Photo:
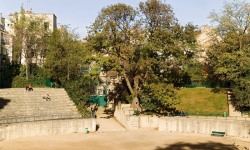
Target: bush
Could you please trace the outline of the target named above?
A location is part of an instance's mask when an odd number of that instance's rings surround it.
[[[41,77],[37,77],[33,76],[29,78],[31,79],[27,80],[26,81],[26,77],[16,76],[15,78],[14,76],[11,86],[13,88],[24,88],[26,85],[31,84],[32,84],[33,87],[46,87],[45,83],[45,79]]]
[[[74,81],[69,81],[65,82],[63,86],[64,86],[65,90],[66,90],[70,97],[76,105],[78,109],[78,110],[81,114],[81,115],[85,117],[89,117],[90,116],[90,112],[87,109],[87,108],[89,105],[89,93],[86,89],[86,84],[82,84],[82,81],[79,79]]]

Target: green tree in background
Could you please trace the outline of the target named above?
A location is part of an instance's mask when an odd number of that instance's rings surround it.
[[[248,83],[250,75],[250,57],[249,53],[250,47],[250,36],[249,32],[250,24],[250,3],[242,2],[238,1],[240,2],[225,3],[223,10],[219,13],[213,12],[210,15],[210,19],[216,23],[216,37],[214,38],[215,44],[211,46],[209,51],[207,52],[208,58],[208,63],[212,71],[213,75],[223,82],[227,87],[232,88],[236,98],[235,105],[240,109],[246,107],[250,107],[249,91],[249,83]]]
[[[165,83],[158,87],[164,91],[164,86],[168,87],[167,89],[173,92],[161,92],[166,94],[174,93],[174,87],[170,86],[174,81],[174,77],[178,75],[180,76],[185,74],[186,65],[192,60],[195,49],[195,36],[194,32],[196,27],[190,24],[184,26],[180,26],[175,18],[171,7],[157,0],[149,0],[144,3],[140,3],[140,8],[138,12],[133,8],[124,4],[115,4],[102,9],[89,31],[88,41],[96,55],[103,58],[103,64],[105,64],[106,68],[118,71],[123,80],[116,90],[117,97],[126,97],[127,101],[131,102],[134,108],[141,109],[140,102],[144,101],[143,97],[147,98],[151,97],[143,91],[149,88],[156,88],[159,83]],[[152,101],[156,100],[162,104],[157,103],[158,107],[161,105],[168,106],[173,105],[172,101],[177,101],[176,97],[168,95],[166,99],[160,97],[160,94],[156,94],[152,100]],[[159,93],[160,90],[152,89],[151,92],[155,91]],[[124,91],[118,91],[122,89]]]
[[[80,42],[77,38],[77,36],[66,27],[62,27],[59,29],[55,30],[52,34],[48,39],[46,58],[44,66],[47,71],[49,78],[51,78],[57,82],[59,84],[66,82],[68,80],[74,80],[75,78],[79,78],[79,75],[81,75],[81,66],[84,64],[85,60],[86,51],[83,43]]]
[[[137,90],[139,89],[138,84],[133,75],[128,73],[133,69],[130,64],[134,63],[133,61],[136,45],[140,35],[140,31],[136,22],[135,19],[137,13],[136,13],[135,9],[130,6],[123,4],[117,4],[106,7],[108,8],[103,8],[93,24],[90,29],[88,40],[93,46],[93,49],[97,52],[101,53],[109,57],[113,58],[113,62],[117,65],[115,68],[119,68],[120,74],[124,77],[126,85],[135,102],[138,109],[141,109],[139,105],[138,94]],[[134,44],[131,42],[134,41]]]
[[[20,13],[15,13],[11,20],[14,25],[13,28],[14,33],[13,46],[14,56],[13,61],[20,64],[22,59],[24,59],[25,63],[25,74],[26,80],[29,80],[30,70],[32,70],[31,66],[32,62],[32,58],[36,60],[35,64],[40,66],[42,62],[38,62],[39,60],[43,60],[44,58],[43,52],[45,47],[46,40],[46,36],[47,36],[49,31],[44,28],[44,24],[43,23],[45,19],[45,17],[41,16],[42,17],[35,16],[31,13],[26,13],[24,9],[22,7]]]
[[[44,67],[46,74],[46,78],[50,79],[58,87],[64,87],[71,98],[74,101],[82,115],[87,116],[87,109],[89,97],[91,88],[90,89],[89,83],[94,82],[98,77],[99,72],[95,72],[96,68],[89,71],[89,64],[93,61],[91,57],[92,57],[91,53],[88,50],[85,44],[79,40],[77,35],[71,30],[67,26],[63,26],[56,30],[48,37],[48,41],[46,49],[46,57]]]
[[[142,23],[141,25],[143,30],[147,36],[145,46],[149,51],[153,60],[152,63],[156,63],[153,67],[154,74],[157,74],[157,78],[168,83],[172,83],[176,86],[182,86],[191,82],[188,75],[189,66],[195,62],[193,58],[196,51],[196,44],[195,31],[196,27],[191,24],[187,24],[186,26],[181,26],[175,17],[171,6],[160,1],[156,0],[148,0],[148,1],[140,3],[140,12],[141,16],[140,20]]]

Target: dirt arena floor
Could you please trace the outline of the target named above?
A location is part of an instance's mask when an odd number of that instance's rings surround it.
[[[244,150],[250,149],[250,139],[245,139],[243,140],[235,138],[227,137],[216,137],[208,135],[197,134],[175,133],[161,132],[153,130],[147,129],[142,129],[138,131],[124,131],[100,132],[84,134],[85,133],[76,133],[59,135],[55,135],[35,137],[2,141],[0,143],[0,150],[234,150],[237,148],[233,145],[239,145],[238,148]]]

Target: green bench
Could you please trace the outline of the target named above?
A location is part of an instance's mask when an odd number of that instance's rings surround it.
[[[212,131],[211,135],[214,136],[224,136],[225,134],[225,132],[213,131]]]

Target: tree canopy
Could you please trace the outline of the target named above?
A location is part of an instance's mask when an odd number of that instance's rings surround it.
[[[25,72],[26,80],[30,79],[29,78],[30,70],[32,70],[32,68],[30,68],[32,63],[32,59],[35,58],[35,64],[40,66],[43,62],[44,56],[45,58],[44,52],[46,40],[46,36],[47,36],[49,31],[44,28],[44,24],[43,23],[45,19],[44,17],[40,16],[41,17],[35,16],[31,13],[26,13],[24,9],[22,7],[20,12],[16,12],[11,18],[11,22],[13,23],[14,38],[13,41],[13,48],[14,54],[13,61],[17,63],[24,63],[25,65]]]
[[[249,32],[250,26],[250,4],[243,1],[244,2],[239,2],[225,3],[223,10],[219,13],[213,12],[210,15],[211,21],[217,24],[215,29],[216,35],[220,37],[215,39],[214,45],[211,46],[208,52],[208,63],[212,71],[212,74],[222,81],[226,87],[232,88],[236,97],[236,106],[241,108],[250,106],[250,101],[248,91],[250,85],[248,82],[250,75],[250,65],[249,67],[250,59],[249,55],[250,45],[250,36]]]
[[[132,106],[140,110],[141,108],[140,101],[142,105],[146,94],[145,90],[149,88],[155,88],[155,85],[162,84],[159,88],[163,90],[166,86],[169,91],[165,93],[174,93],[175,89],[171,85],[174,79],[171,73],[176,70],[185,72],[184,65],[193,58],[193,54],[195,51],[195,36],[194,32],[196,27],[191,24],[184,26],[179,25],[177,20],[174,16],[171,6],[160,1],[156,0],[148,0],[148,1],[140,3],[138,11],[130,6],[123,4],[115,4],[102,9],[95,21],[89,29],[88,42],[93,51],[105,60],[112,61],[112,65],[106,66],[107,69],[112,70],[116,70],[123,79],[118,89],[124,89],[127,94],[127,101],[132,101]],[[152,100],[158,100],[157,107],[167,107],[173,102],[178,100],[173,96],[168,95],[167,99],[154,97]],[[117,97],[119,97],[120,91],[116,91]],[[105,59],[105,57],[109,57],[111,59]],[[111,63],[104,62],[106,65]]]

